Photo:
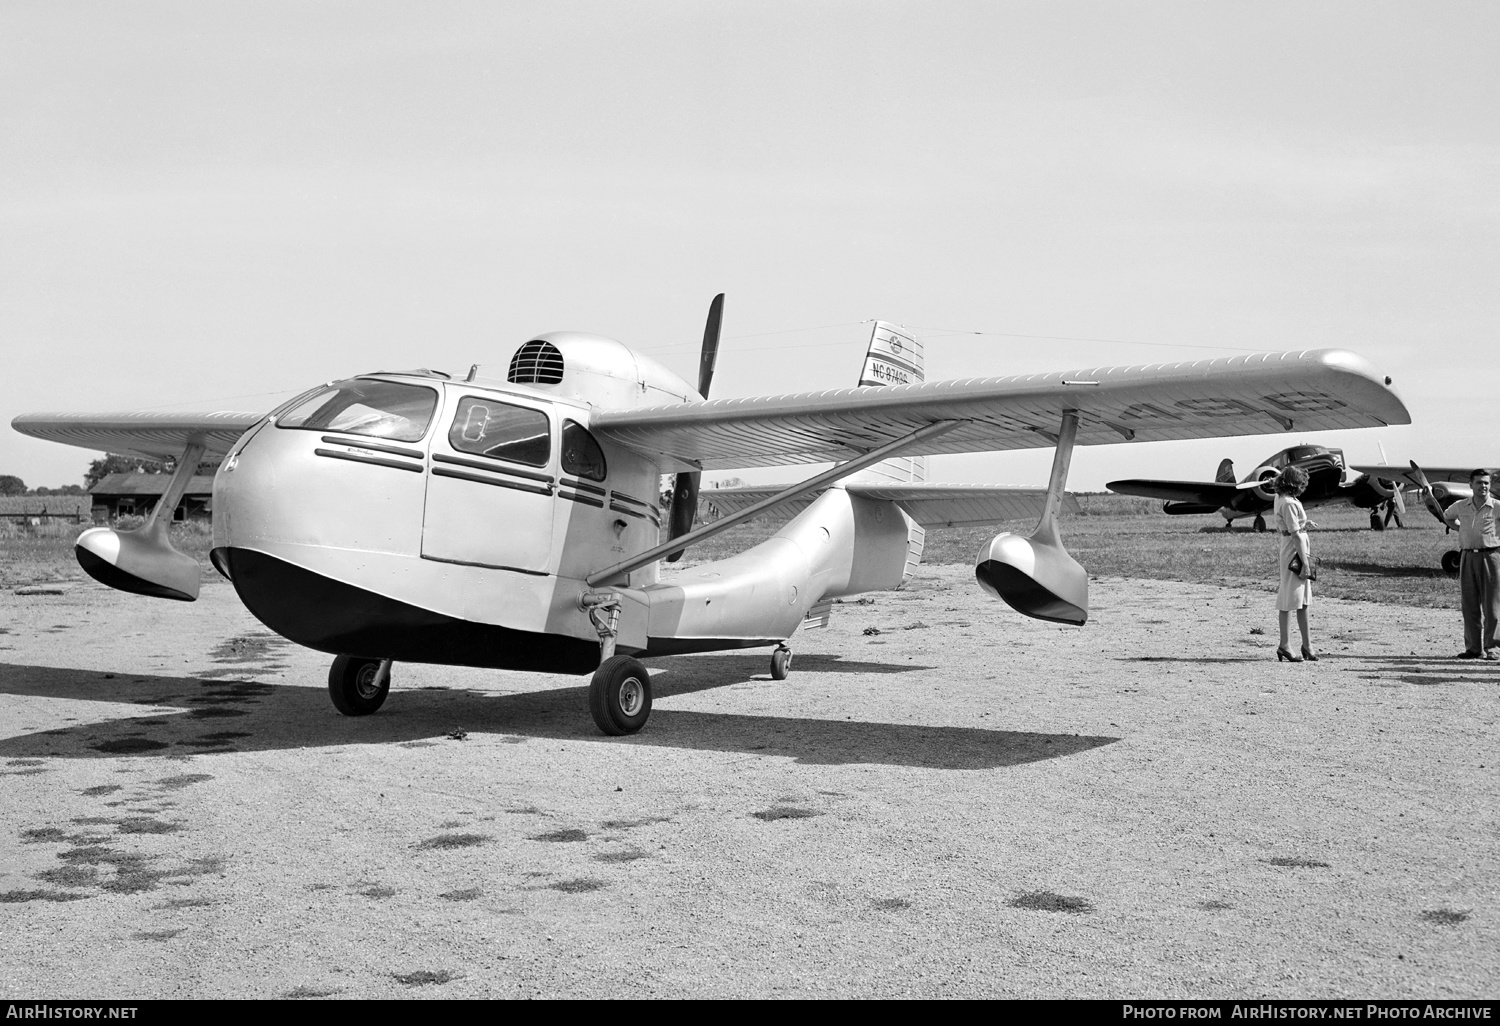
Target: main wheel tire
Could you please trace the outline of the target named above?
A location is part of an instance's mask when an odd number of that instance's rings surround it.
[[[775,680],[785,680],[790,674],[793,656],[792,650],[785,646],[778,646],[773,653],[771,659],[771,677]]]
[[[1254,518],[1253,525],[1253,530],[1257,532],[1265,532],[1267,528],[1266,522],[1263,516],[1258,515]]]
[[[607,735],[618,736],[635,733],[644,726],[650,714],[652,702],[651,682],[648,671],[638,660],[628,656],[616,655],[602,663],[592,677],[589,692],[590,713],[599,729]]]
[[[329,672],[329,694],[336,709],[344,715],[361,716],[375,713],[384,702],[389,692],[389,673],[384,680],[379,680],[379,670],[382,660],[366,657],[340,655],[334,660]]]
[[[1441,559],[1441,565],[1443,570],[1448,573],[1455,575],[1459,573],[1461,564],[1461,553],[1456,550],[1451,550],[1444,553]]]
[[[1385,526],[1378,510],[1371,513],[1370,518],[1370,526],[1373,531],[1383,531]]]

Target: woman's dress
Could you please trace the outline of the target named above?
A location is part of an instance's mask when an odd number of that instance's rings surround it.
[[[1311,581],[1291,571],[1288,566],[1294,556],[1300,554],[1305,565],[1311,559],[1306,529],[1307,517],[1299,499],[1278,493],[1275,498],[1273,518],[1280,533],[1279,559],[1280,581],[1276,608],[1280,611],[1293,611],[1310,605],[1312,594]]]

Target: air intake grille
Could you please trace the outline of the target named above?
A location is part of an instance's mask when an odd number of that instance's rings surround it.
[[[532,384],[554,384],[563,381],[564,361],[558,349],[547,341],[533,340],[526,343],[517,350],[509,366],[508,379],[511,383]]]

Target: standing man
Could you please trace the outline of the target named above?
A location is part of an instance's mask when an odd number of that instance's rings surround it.
[[[1459,530],[1461,603],[1465,632],[1465,650],[1458,658],[1481,658],[1493,661],[1500,658],[1496,650],[1496,626],[1500,611],[1500,539],[1496,526],[1496,504],[1490,493],[1491,473],[1481,467],[1470,472],[1471,500],[1454,502],[1444,513],[1446,524]],[[1430,487],[1425,490],[1424,500],[1432,498]]]

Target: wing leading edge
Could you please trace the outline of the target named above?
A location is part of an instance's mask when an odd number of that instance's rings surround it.
[[[41,413],[18,416],[11,421],[13,429],[25,435],[97,451],[131,455],[157,460],[175,460],[192,444],[204,445],[203,459],[212,461],[224,457],[242,435],[265,417],[264,413],[223,412],[209,413],[180,413],[142,412],[91,414]]]
[[[1090,445],[1280,432],[1364,428],[1411,422],[1404,404],[1362,357],[1342,349],[1248,355],[1185,363],[1101,368],[1049,374],[971,379],[700,402],[596,413],[589,426],[599,435],[682,468],[718,469],[846,460],[935,421],[961,420],[957,429],[909,449],[907,455],[993,451],[1053,446],[1063,411],[1077,410],[1080,421],[1077,444]]]

